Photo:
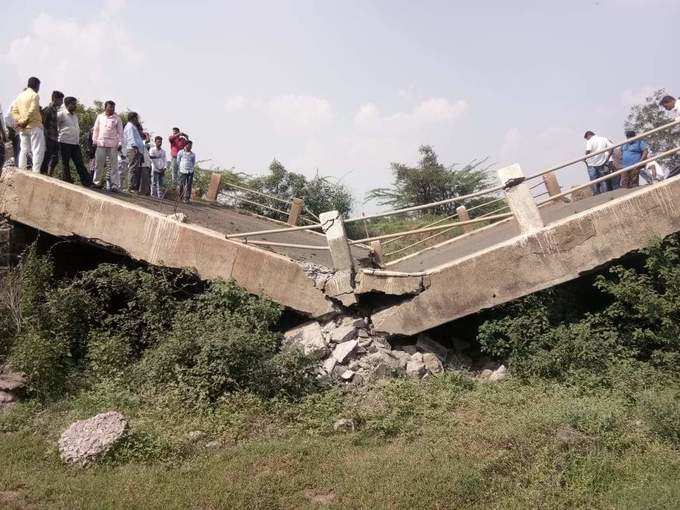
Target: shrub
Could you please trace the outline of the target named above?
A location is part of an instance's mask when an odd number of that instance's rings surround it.
[[[88,371],[97,380],[119,375],[132,361],[131,353],[132,349],[128,338],[122,335],[114,335],[104,332],[91,332],[88,337],[87,344],[86,366]]]

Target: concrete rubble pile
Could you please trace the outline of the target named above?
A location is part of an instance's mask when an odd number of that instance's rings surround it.
[[[432,340],[420,341],[414,345],[407,345],[402,348],[392,348],[386,337],[373,331],[366,319],[345,316],[323,323],[316,321],[307,322],[284,333],[283,349],[299,348],[307,355],[320,361],[319,376],[329,376],[340,383],[358,385],[367,381],[396,376],[406,376],[419,379],[442,373],[447,360],[448,350]]]

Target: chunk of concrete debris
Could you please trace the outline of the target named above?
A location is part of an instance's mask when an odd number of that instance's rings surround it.
[[[438,374],[443,372],[443,366],[440,360],[435,354],[431,353],[424,353],[422,356],[423,363],[428,371],[433,374]]]
[[[186,434],[185,437],[188,441],[195,442],[199,441],[206,437],[206,433],[202,431],[194,430],[196,431],[191,431]]]
[[[76,464],[84,466],[92,462],[106,453],[118,442],[124,437],[127,429],[127,421],[121,413],[114,411],[109,411],[95,416],[89,419],[75,422],[63,432],[58,442],[58,446],[61,459],[68,464]]]
[[[352,325],[342,325],[330,331],[330,340],[336,343],[340,343],[355,339],[357,336],[358,331],[356,327]]]
[[[171,214],[167,215],[167,218],[174,221],[181,223],[187,223],[188,219],[187,215],[181,212]]]
[[[323,291],[326,283],[333,275],[333,271],[326,267],[321,265],[309,262],[305,262],[300,264],[306,276],[313,280],[315,287]]]
[[[351,380],[354,377],[355,373],[353,370],[348,369],[344,371],[340,376],[341,379],[347,381]]]
[[[27,379],[25,375],[21,373],[12,371],[4,367],[0,373],[0,391],[14,392],[23,389],[27,383]]]
[[[431,353],[435,354],[442,362],[446,362],[450,350],[438,342],[424,334],[418,336],[416,345],[422,352]]]
[[[412,358],[406,365],[406,373],[408,377],[419,379],[423,377],[426,373],[426,368],[424,363],[420,360]]]
[[[331,276],[325,283],[324,292],[327,296],[336,299],[341,302],[344,306],[348,307],[358,303],[354,293],[352,272],[348,270],[344,271],[338,271]]]
[[[323,336],[320,324],[315,321],[310,321],[284,333],[284,337],[283,344],[284,348],[291,348],[296,347],[301,349],[305,355],[315,359],[322,359],[330,353],[328,343]]]
[[[331,356],[325,360],[323,364],[323,370],[328,374],[332,374],[333,370],[335,367],[337,362],[335,358]]]
[[[336,420],[333,426],[334,431],[339,432],[354,432],[356,428],[356,424],[353,419],[345,418],[340,419]]]
[[[349,340],[351,341],[344,342],[337,345],[333,351],[332,355],[338,363],[342,363],[356,348],[358,345],[358,340]]]
[[[500,381],[506,378],[507,376],[507,368],[503,365],[499,367],[488,376],[488,380],[491,382],[495,382]]]
[[[12,403],[16,401],[16,398],[12,393],[1,390],[0,391],[0,405]]]

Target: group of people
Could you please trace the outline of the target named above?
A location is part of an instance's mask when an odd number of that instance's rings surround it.
[[[594,181],[624,168],[635,167],[629,170],[605,180],[595,182],[592,186],[593,195],[622,188],[631,188],[639,186],[641,176],[648,184],[680,174],[680,167],[673,168],[665,173],[656,161],[652,161],[646,164],[642,163],[650,157],[648,142],[638,138],[638,134],[632,130],[625,130],[625,136],[629,141],[619,147],[614,148],[614,143],[606,137],[598,135],[588,129],[584,136],[586,143],[586,155],[595,154],[590,158],[586,159],[586,163],[590,180]],[[667,95],[663,97],[659,104],[661,108],[668,112],[674,120],[680,120],[680,103],[675,97]]]
[[[76,111],[78,103],[76,97],[66,96],[58,90],[53,91],[49,105],[41,109],[39,96],[40,80],[31,76],[25,89],[18,95],[4,116],[0,104],[0,170],[5,163],[5,142],[12,141],[14,162],[19,168],[54,176],[60,158],[62,163],[61,179],[72,183],[71,168],[72,161],[82,185],[113,192],[126,191],[161,198],[165,195],[165,171],[169,168],[173,184],[177,187],[178,197],[186,202],[190,201],[196,160],[192,140],[176,126],[168,139],[170,147],[170,160],[163,148],[163,137],[155,136],[151,146],[151,138],[142,126],[138,113],[128,111],[126,124],[117,113],[115,102],[110,100],[104,103],[104,111],[97,116],[91,131],[83,142],[92,162],[89,170],[83,160],[79,120]]]

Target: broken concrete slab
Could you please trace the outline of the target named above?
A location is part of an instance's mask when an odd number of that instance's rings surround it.
[[[416,359],[412,358],[407,364],[406,369],[406,373],[408,377],[419,379],[424,376],[427,372],[426,367],[422,360]]]
[[[341,302],[343,306],[349,307],[357,303],[357,299],[354,293],[352,272],[350,270],[336,271],[325,283],[324,292],[328,297],[335,299]]]
[[[409,295],[421,293],[429,285],[429,279],[425,276],[413,276],[406,274],[397,276],[387,273],[362,271],[358,273],[355,279],[356,283],[355,294],[363,294],[375,292],[390,295]]]
[[[417,339],[416,347],[424,353],[432,353],[436,355],[442,362],[446,362],[449,354],[449,349],[432,338],[425,334],[420,334]]]
[[[358,345],[358,340],[349,340],[351,341],[344,342],[337,345],[333,351],[332,355],[338,363],[343,363],[348,356],[355,350]]]

